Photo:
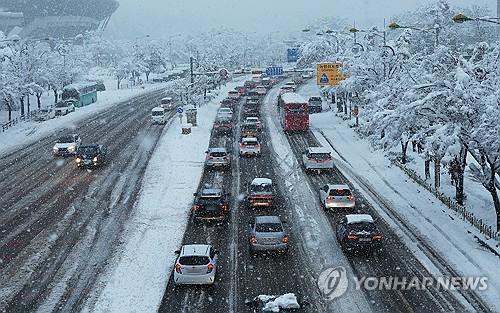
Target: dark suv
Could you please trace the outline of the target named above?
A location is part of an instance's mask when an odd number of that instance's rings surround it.
[[[194,196],[196,197],[194,202],[193,209],[193,215],[195,221],[213,221],[218,222],[227,221],[229,214],[229,210],[228,195],[223,189],[207,186],[201,189],[200,193],[195,193]]]
[[[231,134],[233,133],[233,129],[234,123],[233,125],[232,119],[228,118],[220,118],[216,120],[215,120],[213,128],[216,132],[227,134]]]
[[[341,246],[344,251],[365,249],[380,250],[381,246],[382,237],[370,214],[348,214],[336,224],[336,236]]]
[[[106,149],[102,145],[94,144],[88,145],[81,145],[78,149],[76,153],[76,163],[79,168],[92,167],[96,167],[100,166],[105,163],[106,157]]]

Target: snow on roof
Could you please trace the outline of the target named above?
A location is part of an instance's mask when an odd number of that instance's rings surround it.
[[[183,256],[190,255],[206,255],[208,254],[208,250],[210,247],[209,245],[197,244],[194,244],[190,245],[184,245],[181,251],[181,255]]]
[[[226,148],[220,147],[216,147],[212,148],[209,148],[209,152],[227,152]]]
[[[253,137],[244,137],[242,140],[242,142],[258,142],[257,138]]]
[[[254,178],[252,181],[252,185],[268,185],[272,184],[272,180],[268,178]]]
[[[372,223],[374,222],[372,216],[368,214],[348,214],[350,215],[346,215],[348,225],[349,224],[354,223],[367,222]]]
[[[278,312],[282,309],[297,309],[301,307],[298,303],[297,298],[294,293],[288,293],[277,297],[276,296],[258,295],[259,300],[266,303],[263,309],[264,312]]]
[[[350,189],[348,185],[344,184],[328,184],[329,188],[332,189]]]
[[[290,93],[286,93],[282,95],[281,94],[281,99],[282,99],[284,103],[307,103],[307,101],[300,95],[296,93],[292,92]]]
[[[162,112],[166,110],[162,107],[155,107],[151,110],[156,112],[161,111]]]
[[[314,154],[331,154],[331,151],[328,149],[324,147],[309,147],[308,149],[309,153]]]
[[[281,221],[279,217],[277,216],[257,216],[256,215],[255,220],[257,224],[266,223],[281,223]]]

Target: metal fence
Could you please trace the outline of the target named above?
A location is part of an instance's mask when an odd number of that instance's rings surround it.
[[[475,216],[472,212],[468,211],[466,207],[459,205],[451,198],[447,196],[435,188],[429,183],[420,177],[417,172],[412,169],[406,167],[397,159],[392,158],[391,161],[394,165],[398,166],[401,170],[407,174],[410,178],[436,196],[441,202],[454,211],[465,221],[466,221],[475,227],[481,233],[500,242],[500,232],[496,232],[495,228],[491,226],[484,223],[483,220]]]
[[[15,118],[8,122],[4,124],[2,124],[2,132],[4,132],[11,127],[21,122],[28,121],[34,118],[36,114],[36,112],[38,111],[34,110],[26,114],[19,117]]]

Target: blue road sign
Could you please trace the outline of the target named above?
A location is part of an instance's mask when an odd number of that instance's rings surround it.
[[[178,112],[176,113],[183,113],[184,109],[183,108],[179,106],[179,108],[178,106],[176,111]]]
[[[325,74],[327,73],[323,73],[320,79],[320,83],[323,84],[328,84],[329,80],[327,75]]]
[[[282,75],[283,73],[283,67],[279,66],[271,66],[266,68],[266,72],[267,76],[275,76]]]
[[[297,62],[299,58],[299,49],[297,48],[288,48],[287,51],[287,61],[290,62]]]

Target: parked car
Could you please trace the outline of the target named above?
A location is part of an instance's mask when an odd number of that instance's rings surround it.
[[[57,156],[60,156],[75,155],[78,148],[80,147],[81,143],[81,139],[79,135],[77,134],[70,134],[72,135],[67,135],[59,138],[55,143],[53,147],[53,154]]]
[[[216,167],[229,168],[230,166],[230,156],[225,148],[209,148],[206,152],[205,167],[210,168],[218,168]]]
[[[233,132],[234,125],[232,119],[225,117],[223,118],[219,118],[215,120],[214,125],[213,127],[215,132],[227,134],[232,134]]]
[[[106,161],[106,149],[103,145],[95,144],[88,145],[82,145],[77,149],[76,156],[76,163],[79,168],[98,167],[103,165]]]
[[[244,137],[246,138],[242,138],[239,147],[239,152],[240,156],[261,156],[261,147],[259,142],[257,138],[253,137]]]
[[[311,170],[315,170],[319,171],[326,170],[333,170],[334,166],[333,157],[332,159],[331,153],[328,149],[321,147],[309,147],[304,153],[302,157],[304,167],[306,171]]]
[[[273,183],[271,179],[267,178],[254,178],[251,183],[249,187],[248,194],[246,199],[248,207],[252,208],[259,207],[275,207],[275,193]]]
[[[336,225],[336,237],[344,251],[357,250],[366,248],[380,250],[382,246],[382,237],[371,215],[367,214],[350,214],[341,219]]]
[[[175,263],[174,272],[174,282],[176,285],[183,284],[213,284],[215,281],[217,266],[217,259],[219,252],[210,245],[196,244],[188,244],[190,245],[185,245],[179,250],[175,251],[178,257]]]
[[[287,252],[288,248],[289,237],[279,216],[257,216],[251,224],[250,236],[249,241],[250,252],[254,253],[258,251],[266,251]]]
[[[45,121],[51,119],[55,117],[55,110],[51,107],[47,107],[38,110],[35,115],[35,121]]]
[[[232,119],[233,115],[233,110],[230,108],[225,107],[221,107],[220,109],[219,107],[217,114],[217,118],[227,118]]]
[[[222,189],[209,186],[205,186],[199,193],[194,193],[195,198],[196,196],[192,210],[193,208],[193,215],[195,221],[214,221],[218,222],[225,221],[228,219],[230,213],[229,208],[228,194]]]
[[[310,97],[308,101],[309,113],[318,113],[322,112],[322,98],[320,97]]]
[[[243,123],[240,128],[240,136],[241,138],[246,137],[258,137],[259,135],[259,130],[257,125],[252,123]]]
[[[66,100],[62,100],[64,101],[60,101],[55,104],[55,115],[58,116],[66,115],[67,114],[75,111],[74,101]]]
[[[247,116],[244,121],[244,124],[255,124],[259,132],[260,131],[262,130],[262,124],[259,118],[260,117],[254,116]]]
[[[320,188],[319,193],[319,197],[320,201],[324,208],[355,208],[355,199],[353,195],[349,186],[344,184],[327,184]]]

